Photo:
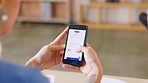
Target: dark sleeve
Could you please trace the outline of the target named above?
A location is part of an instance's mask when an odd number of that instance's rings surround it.
[[[18,65],[13,64],[0,60],[0,83],[48,83],[48,80],[41,74],[39,69],[37,68],[31,68]]]

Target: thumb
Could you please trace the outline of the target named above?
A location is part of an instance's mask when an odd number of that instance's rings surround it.
[[[95,51],[94,53],[91,47],[87,47],[81,46],[78,52],[84,52],[84,58],[86,62],[89,62],[93,60],[95,58],[93,58],[95,54],[94,55]]]
[[[77,51],[78,53],[82,52],[86,53],[84,52],[87,52],[87,47],[81,46]]]

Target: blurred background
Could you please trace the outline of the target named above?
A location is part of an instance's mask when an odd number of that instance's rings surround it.
[[[3,54],[2,58],[18,64],[24,64],[33,56],[39,51],[42,46],[48,44],[56,38],[65,28],[69,24],[85,24],[89,26],[88,36],[87,40],[97,53],[100,59],[103,66],[104,72],[105,75],[122,76],[131,77],[148,78],[148,65],[147,67],[148,59],[148,33],[143,25],[140,24],[139,19],[139,14],[143,12],[147,12],[148,4],[148,0],[22,0],[18,18],[16,23],[14,27],[15,27],[11,34],[1,37],[2,42],[3,46]],[[51,69],[64,71],[66,70],[60,67],[61,66],[57,66]],[[61,43],[64,44],[64,41]]]

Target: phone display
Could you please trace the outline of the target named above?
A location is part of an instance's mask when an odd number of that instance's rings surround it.
[[[63,62],[65,64],[69,64],[75,66],[81,66],[82,64],[83,59],[84,57],[84,53],[80,52],[82,53],[78,53],[77,51],[81,46],[85,46],[86,44],[87,28],[88,30],[87,26],[83,25],[70,25],[69,28],[66,41],[66,47],[64,51]]]

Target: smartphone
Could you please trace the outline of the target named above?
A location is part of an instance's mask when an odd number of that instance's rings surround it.
[[[84,54],[83,52],[79,53],[76,51],[82,46],[86,46],[86,41],[88,29],[89,28],[85,25],[69,25],[69,27],[66,40],[66,48],[64,50],[63,60],[62,60],[64,64],[67,64],[75,66],[81,66],[83,62],[84,58]]]

